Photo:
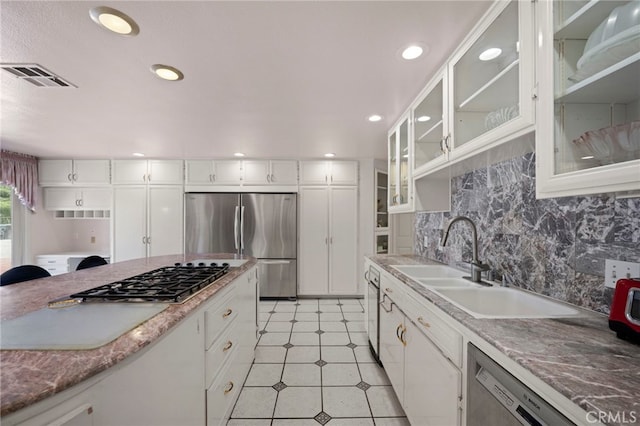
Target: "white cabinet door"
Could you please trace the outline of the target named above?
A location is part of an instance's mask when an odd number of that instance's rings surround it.
[[[40,160],[38,163],[38,178],[40,186],[57,185],[71,185],[73,180],[73,171],[72,160]]]
[[[183,249],[183,202],[184,196],[182,188],[174,186],[168,187],[160,187],[150,186],[148,190],[148,237],[147,242],[149,246],[149,256],[156,256],[182,253]]]
[[[293,160],[271,160],[271,170],[270,183],[280,185],[297,185],[298,181],[298,168],[297,161]]]
[[[80,190],[80,207],[86,210],[110,210],[112,202],[112,190],[109,188],[85,188]]]
[[[404,396],[404,346],[400,338],[401,334],[404,329],[404,316],[395,303],[393,303],[389,297],[385,297],[381,302],[379,323],[380,331],[380,352],[379,356],[388,377],[391,383],[400,403],[403,404]],[[380,285],[384,287],[384,278]]]
[[[214,163],[214,178],[213,183],[223,185],[240,185],[242,182],[242,162],[239,160],[216,160]]]
[[[45,210],[76,210],[80,208],[78,201],[80,197],[79,191],[74,188],[44,188],[43,195],[44,193],[44,206]]]
[[[113,165],[113,184],[143,184],[147,183],[147,160],[114,160]]]
[[[329,173],[329,185],[358,185],[358,163],[355,161],[330,161],[328,163],[330,172]]]
[[[93,186],[108,185],[111,183],[110,160],[73,160],[73,180],[74,184],[79,184],[87,186]]]
[[[250,160],[242,161],[243,175],[243,183],[247,185],[262,185],[269,184],[270,182],[271,173],[269,161]]]
[[[299,257],[300,271],[298,289],[298,295],[321,295],[328,294],[328,192],[326,188],[320,187],[318,188],[301,188],[299,194],[299,220],[300,240]]]
[[[328,166],[326,161],[300,161],[300,185],[324,185],[328,184]]]
[[[461,397],[462,373],[448,361],[432,341],[423,334],[419,330],[414,324],[407,320],[405,324],[406,330],[404,334],[405,346],[404,408],[411,424],[428,426],[449,425],[459,425],[461,421],[461,412],[458,405],[459,399]]]
[[[186,184],[212,184],[214,177],[214,163],[210,160],[187,160],[185,165],[186,167]]]
[[[183,166],[183,160],[149,160],[148,165],[148,173],[147,180],[149,184],[156,185],[182,184],[184,171]]]
[[[329,294],[347,294],[351,295],[362,294],[357,277],[358,213],[358,190],[354,187],[335,187],[330,189],[329,218],[330,233],[329,240],[329,266],[330,270],[329,289]]]
[[[142,186],[135,186],[131,187],[123,186],[114,188],[114,206],[113,215],[114,237],[114,261],[118,262],[131,259],[144,258],[147,254],[146,233],[147,213],[146,208],[147,204],[146,187]]]

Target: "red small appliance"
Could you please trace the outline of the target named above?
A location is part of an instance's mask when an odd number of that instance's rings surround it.
[[[611,308],[609,316],[609,328],[617,333],[617,337],[639,344],[640,344],[640,278],[625,278],[617,281],[615,289]]]

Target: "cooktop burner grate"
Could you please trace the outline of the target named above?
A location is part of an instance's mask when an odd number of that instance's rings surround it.
[[[93,288],[88,290],[73,294],[69,297],[77,298],[87,301],[111,301],[134,302],[161,302],[180,303],[212,283],[227,273],[230,265],[224,263],[221,267],[215,264],[209,265],[187,266],[179,265],[168,267],[164,267],[128,278]]]

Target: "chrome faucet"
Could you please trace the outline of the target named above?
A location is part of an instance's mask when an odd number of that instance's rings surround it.
[[[470,218],[463,216],[457,216],[450,220],[447,226],[442,239],[441,240],[440,244],[443,248],[447,241],[450,229],[453,224],[459,221],[466,221],[471,227],[473,240],[472,245],[471,277],[463,277],[477,283],[482,283],[481,275],[483,271],[487,271],[490,269],[488,265],[484,264],[478,259],[477,234],[477,230],[474,222]]]

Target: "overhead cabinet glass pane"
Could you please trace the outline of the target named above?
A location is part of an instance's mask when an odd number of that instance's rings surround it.
[[[455,148],[462,145],[490,130],[498,127],[520,115],[519,94],[519,58],[518,1],[512,1],[463,56],[453,66],[454,90],[454,134],[453,139]]]
[[[421,103],[414,109],[414,168],[416,169],[430,161],[442,155],[441,144],[443,137],[443,82],[441,79],[437,85],[433,88]]]
[[[407,118],[400,126],[399,133],[399,151],[400,159],[399,157],[400,198],[399,202],[402,204],[407,203],[408,200],[409,184],[409,122]]]
[[[388,205],[395,205],[396,194],[398,193],[397,178],[398,163],[397,160],[397,133],[395,132],[390,135],[389,140],[389,154],[388,152],[389,158],[389,182]]]
[[[559,174],[640,159],[640,2],[610,1],[592,1],[588,2],[554,1],[554,70],[555,174]]]

